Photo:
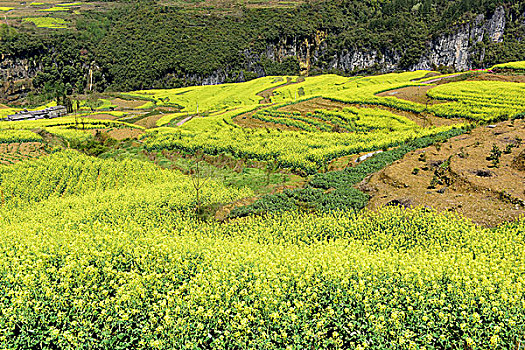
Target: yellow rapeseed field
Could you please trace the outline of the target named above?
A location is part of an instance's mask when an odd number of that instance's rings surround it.
[[[1,349],[301,349],[305,348],[382,349],[518,349],[525,336],[525,220],[486,230],[452,214],[438,214],[428,209],[384,209],[378,212],[307,214],[291,212],[277,216],[251,217],[224,224],[198,221],[193,215],[194,195],[189,177],[138,161],[99,160],[68,151],[0,169],[2,204],[0,215],[0,339]],[[235,190],[210,180],[203,190],[204,204],[223,203],[251,195],[249,190]]]

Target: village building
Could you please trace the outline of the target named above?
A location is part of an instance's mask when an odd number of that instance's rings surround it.
[[[12,121],[29,120],[48,119],[61,117],[67,115],[67,110],[65,106],[59,106],[55,106],[46,108],[42,110],[30,111],[26,110],[10,115],[3,119],[5,121]]]

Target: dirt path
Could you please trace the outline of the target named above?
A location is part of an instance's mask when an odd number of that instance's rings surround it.
[[[296,81],[292,83],[292,78],[288,77],[286,83],[267,89],[257,94],[257,96],[259,96],[263,98],[264,99],[259,102],[261,104],[270,104],[272,103],[271,98],[273,95],[273,93],[276,89],[287,86],[297,84],[304,81],[304,78],[298,77]]]
[[[447,79],[456,77],[461,75],[465,73],[458,73],[456,74],[455,74],[443,77],[433,79],[425,81],[422,81],[419,83],[424,84],[429,84],[440,81],[444,79]]]
[[[190,120],[193,119],[193,116],[188,116],[190,117],[187,117],[180,121],[176,123],[177,126],[181,126]]]

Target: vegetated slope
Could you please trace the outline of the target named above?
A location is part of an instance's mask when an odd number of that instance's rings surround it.
[[[129,92],[126,96],[150,102],[139,104],[133,101],[133,106],[142,110],[145,117],[136,119],[139,124],[154,117],[158,124],[175,126],[150,129],[145,132],[121,121],[97,120],[101,113],[123,113],[127,111],[105,111],[108,107],[120,109],[123,102],[107,97],[100,99],[98,105],[86,100],[81,105],[94,106],[94,112],[81,112],[90,118],[62,118],[57,120],[4,123],[0,127],[21,130],[37,137],[26,129],[39,127],[63,139],[71,146],[93,155],[104,153],[108,147],[96,145],[108,136],[120,139],[140,137],[147,152],[154,157],[158,154],[173,166],[178,166],[170,158],[223,156],[239,171],[248,166],[256,166],[258,174],[282,171],[303,176],[351,166],[359,155],[389,150],[375,160],[337,174],[329,174],[326,179],[319,182],[320,174],[304,189],[289,189],[280,194],[271,189],[258,192],[273,195],[239,202],[249,206],[240,208],[229,203],[224,212],[230,211],[230,217],[300,208],[307,210],[360,209],[368,202],[368,195],[353,188],[356,183],[413,150],[464,132],[472,127],[468,123],[485,123],[515,117],[525,104],[522,84],[511,81],[485,81],[482,77],[516,77],[520,76],[478,72],[475,81],[463,81],[472,74],[436,76],[436,72],[418,71],[368,77],[347,77],[328,75],[298,79],[286,77],[265,77],[245,83]],[[420,86],[425,89],[424,98],[412,101],[394,93],[407,88]],[[274,104],[261,104],[260,91],[270,91],[268,97]],[[156,115],[168,107],[180,111],[163,115]],[[106,137],[93,139],[100,129]],[[425,84],[426,78],[440,85]],[[186,122],[175,128],[178,119]],[[347,184],[340,186],[341,180]]]
[[[174,4],[191,8],[202,8],[212,10],[219,10],[230,11],[233,9],[238,9],[239,5],[249,7],[262,8],[285,7],[293,7],[304,2],[304,0],[205,0],[170,0],[165,3]]]
[[[83,190],[67,196],[57,196],[38,202],[31,200],[17,208],[2,206],[0,228],[0,328],[0,346],[11,349],[43,348],[128,349],[171,349],[183,346],[215,349],[248,348],[282,349],[287,347],[352,348],[416,347],[463,348],[518,347],[525,331],[524,246],[525,222],[520,221],[488,231],[452,214],[440,214],[427,210],[405,210],[394,208],[359,215],[344,213],[306,215],[292,212],[268,217],[250,218],[225,224],[205,223],[195,219],[190,209],[195,205],[190,178],[145,166],[149,171],[147,176],[141,172],[117,175],[135,177],[134,186],[93,192]],[[44,186],[54,184],[49,169],[43,161],[31,161],[12,169],[24,177],[28,166]],[[204,192],[206,203],[235,199],[244,195],[210,181]],[[88,168],[99,167],[103,177],[122,167],[118,161],[93,160]],[[68,153],[49,156],[66,166],[86,160],[84,156]],[[73,184],[95,184],[98,180],[95,173],[79,172]],[[32,196],[39,198],[36,187]]]
[[[245,92],[246,102],[236,99],[216,100],[214,92],[220,95],[221,87],[209,87],[168,90],[159,95],[159,91],[152,91],[157,104],[162,106],[167,96],[171,96],[186,109],[195,112],[196,100],[183,97],[189,91],[210,91],[200,101],[201,105],[213,109],[209,111],[202,109],[202,113],[212,113],[206,118],[195,118],[178,128],[163,128],[147,132],[144,140],[148,150],[180,150],[191,153],[200,152],[211,154],[226,153],[236,158],[252,158],[268,161],[275,161],[279,167],[290,168],[298,172],[312,174],[326,166],[327,162],[344,156],[391,147],[416,138],[440,133],[453,128],[461,128],[461,121],[482,122],[508,119],[521,111],[524,104],[522,83],[480,81],[472,82],[453,82],[433,87],[428,91],[429,96],[443,99],[443,103],[428,105],[399,99],[392,96],[377,96],[381,92],[393,90],[408,86],[429,85],[413,81],[427,76],[428,71],[349,78],[335,75],[326,75],[306,78],[302,81],[276,88],[271,98],[275,106],[249,105],[257,92]],[[313,99],[319,101],[318,97],[335,102],[331,107],[299,112],[300,108]],[[262,78],[246,84],[257,87],[262,86],[266,78]],[[435,122],[440,118],[449,118],[451,122]],[[250,125],[249,120],[256,120],[258,124]],[[139,91],[131,94],[145,94]],[[422,120],[417,124],[417,116]],[[243,126],[257,126],[248,128]]]
[[[524,165],[525,147],[523,140],[525,133],[525,123],[522,119],[509,122],[502,122],[493,127],[479,127],[466,134],[451,139],[447,142],[412,152],[400,160],[366,180],[360,187],[372,196],[368,206],[372,209],[386,204],[410,206],[427,206],[442,211],[455,211],[479,223],[492,226],[507,221],[511,221],[525,214],[525,169]]]
[[[519,175],[525,168],[523,144],[519,139],[525,125],[522,120],[506,121],[491,129],[483,125],[451,141],[437,144],[472,127],[448,125],[442,128],[421,125],[395,112],[432,113],[425,105],[375,94],[408,84],[428,71],[373,77],[318,77],[275,90],[277,106],[261,106],[256,95],[260,81],[253,81],[253,91],[244,91],[241,99],[225,98],[224,105],[209,91],[201,106],[208,117],[196,117],[179,127],[164,127],[146,132],[143,141],[152,154],[170,156],[170,152],[184,152],[195,161],[217,153],[233,160],[265,159],[269,172],[295,156],[299,168],[314,158],[309,186],[271,203],[284,211],[222,222],[200,220],[200,210],[234,202],[255,195],[251,188],[227,184],[225,178],[208,179],[193,171],[190,176],[139,160],[94,158],[69,150],[8,166],[0,166],[0,330],[0,347],[10,349],[44,348],[67,349],[169,349],[186,347],[224,349],[340,348],[344,349],[425,348],[454,349],[519,348],[525,333],[525,217],[488,230],[455,213],[439,212],[429,208],[408,209],[396,207],[359,211],[353,209],[364,206],[369,197],[352,186],[413,150],[435,144],[438,159],[459,152],[431,173],[437,191],[449,180],[480,178],[477,189],[486,185],[483,173],[511,180],[508,164]],[[37,135],[29,130],[39,127],[72,143],[96,145],[89,128],[130,128],[123,122],[72,117],[49,120],[0,123],[6,142],[13,143],[30,136],[43,143],[48,136],[44,131]],[[481,123],[519,113],[510,107],[515,99],[520,106],[520,94],[485,96],[483,87],[480,94],[458,88],[457,101],[445,103],[453,118],[460,103],[466,112],[479,101],[480,114],[466,113],[467,120]],[[249,112],[274,117],[273,126],[282,119],[301,122],[311,130],[247,129],[233,122]],[[376,151],[384,146],[383,152],[344,170],[323,173],[326,161],[344,154],[354,157],[363,149]],[[487,152],[494,141],[503,153],[482,162],[501,166],[475,175],[462,170],[473,164],[480,165],[479,154]],[[176,93],[188,90],[172,90],[151,99],[164,107],[174,98],[191,112],[194,97],[185,101]],[[490,141],[457,150],[455,144],[490,131]],[[515,202],[523,189],[519,184],[501,193],[505,200]],[[305,101],[294,102],[295,89],[301,88]],[[200,179],[203,185],[197,197],[195,184]],[[430,170],[431,151],[426,151]],[[328,100],[328,108],[317,108]],[[331,125],[335,130],[320,130]]]
[[[343,72],[347,74],[421,68],[430,69],[452,65],[458,69],[487,67],[500,62],[523,59],[523,3],[495,0],[485,1],[391,0],[379,2],[345,1],[313,1],[291,7],[258,8],[245,2],[246,6],[203,6],[208,2],[192,3],[143,1],[138,3],[111,2],[95,8],[88,3],[83,3],[79,10],[72,6],[69,11],[51,12],[54,18],[65,19],[68,29],[34,28],[28,24],[18,28],[7,27],[2,30],[0,44],[6,66],[15,68],[0,69],[0,75],[22,81],[18,85],[12,82],[6,85],[5,99],[25,96],[31,86],[51,97],[55,90],[80,93],[86,89],[123,91],[242,81],[266,75],[289,75],[314,72]],[[21,19],[14,16],[9,25],[14,25]]]
[[[228,111],[229,105],[223,106],[226,112],[216,113],[204,118],[195,118],[178,128],[165,128],[147,133],[144,140],[147,148],[152,151],[157,150],[212,154],[225,154],[238,159],[256,159],[267,162],[269,167],[288,168],[299,174],[312,174],[329,170],[329,163],[341,159],[356,159],[354,155],[396,148],[377,157],[377,164],[368,162],[353,169],[351,163],[346,164],[349,168],[339,173],[327,173],[326,179],[318,181],[324,175],[317,174],[304,189],[286,190],[282,193],[268,195],[239,208],[228,206],[229,217],[235,217],[301,208],[305,210],[322,210],[360,209],[367,203],[368,196],[352,187],[364,178],[403,156],[407,152],[439,142],[465,131],[465,123],[484,123],[518,117],[524,106],[523,84],[510,81],[486,81],[482,79],[485,75],[504,78],[506,75],[478,72],[475,81],[463,81],[464,77],[470,80],[471,74],[433,77],[432,81],[440,85],[425,84],[419,81],[431,72],[421,71],[408,73],[349,78],[332,75],[314,77],[276,88],[270,99],[281,102],[270,106],[254,105]],[[499,207],[493,202],[483,220],[479,220],[477,212],[462,211],[480,223],[492,224],[515,219],[524,209],[502,189],[494,193],[509,203],[509,215],[498,215]],[[424,101],[435,101],[427,104],[397,98],[397,94],[385,94],[381,92],[395,92],[406,87],[422,86],[426,88]],[[464,206],[475,208],[478,197],[472,196]],[[431,178],[427,183],[416,183],[425,188],[430,185]],[[178,89],[163,94],[177,95]],[[516,127],[515,137],[519,137],[520,127]],[[405,199],[392,203],[408,203]],[[218,87],[206,87],[211,92]],[[436,208],[448,205],[441,202]],[[434,191],[447,191],[440,187]],[[413,169],[403,169],[410,174]],[[203,97],[203,106],[208,102]],[[434,200],[444,196],[433,196]],[[158,97],[157,103],[164,103]]]

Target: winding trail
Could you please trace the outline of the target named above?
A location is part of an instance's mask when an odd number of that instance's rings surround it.
[[[305,78],[298,77],[294,83],[292,80],[292,78],[288,77],[286,83],[264,90],[256,94],[256,95],[261,97],[264,99],[259,102],[261,104],[270,104],[272,103],[271,98],[273,95],[273,93],[276,89],[291,85],[297,84],[303,82]]]
[[[443,77],[433,79],[425,81],[421,81],[420,83],[425,84],[429,84],[446,79],[456,77],[461,75],[465,73],[463,72],[461,73],[459,73]]]
[[[187,117],[180,121],[176,123],[177,126],[181,126],[185,123],[192,119],[193,117],[194,116],[191,116]]]

